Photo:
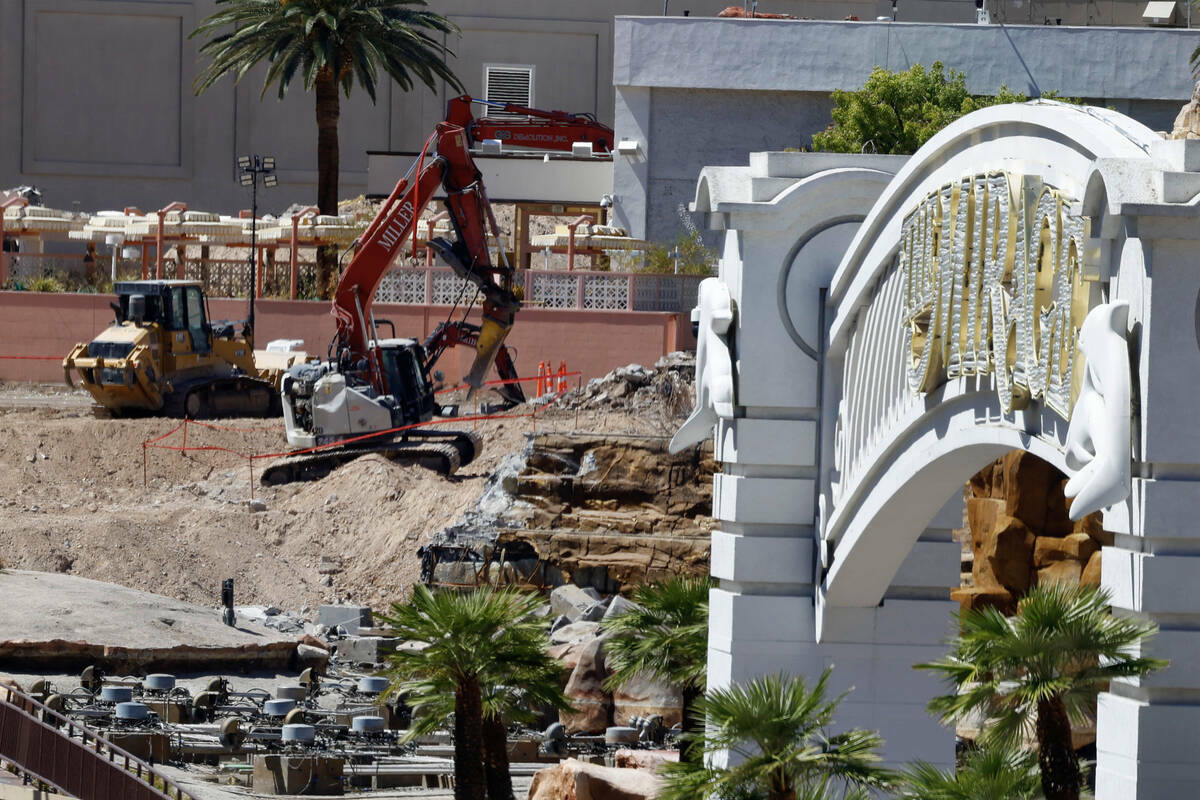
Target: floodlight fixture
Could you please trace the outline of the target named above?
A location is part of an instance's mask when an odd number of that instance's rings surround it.
[[[278,180],[276,175],[270,174],[266,174],[263,179],[264,186],[269,187],[276,187],[278,184]]]
[[[271,171],[275,170],[276,166],[275,159],[276,158],[268,156],[262,158],[262,169],[264,170]]]
[[[261,157],[256,154],[237,157],[236,163],[241,172],[238,181],[240,186],[252,188],[251,227],[251,240],[249,260],[250,285],[249,290],[250,306],[249,310],[248,327],[252,332],[254,324],[255,297],[257,285],[257,192],[260,175],[265,188],[278,186],[278,180],[274,173],[276,166],[276,159],[272,156]]]
[[[239,180],[240,185],[247,187],[252,186],[254,183],[255,174],[247,172],[240,175]]]
[[[236,162],[239,169],[246,170],[250,169],[252,165],[252,158],[247,155],[242,156],[238,156]]]

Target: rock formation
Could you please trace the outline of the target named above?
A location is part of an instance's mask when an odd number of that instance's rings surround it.
[[[1173,129],[1169,137],[1171,139],[1193,139],[1200,138],[1200,80],[1195,84],[1192,98],[1181,109],[1174,123]]]
[[[987,466],[973,477],[966,488],[966,521],[971,543],[971,573],[951,596],[966,610],[988,606],[1013,614],[1018,600],[1031,586],[1051,580],[1100,584],[1100,547],[1112,544],[1112,535],[1103,531],[1099,512],[1072,523],[1069,517],[1069,504],[1062,491],[1067,478],[1050,464],[1026,452],[1014,451]]]

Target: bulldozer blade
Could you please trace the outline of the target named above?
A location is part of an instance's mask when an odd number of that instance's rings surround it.
[[[470,370],[464,380],[470,388],[466,399],[471,399],[484,382],[488,371],[491,367],[512,326],[511,315],[507,324],[486,315],[483,318],[476,347],[476,355]]]

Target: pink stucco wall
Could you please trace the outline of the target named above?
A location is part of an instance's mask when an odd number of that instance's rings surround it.
[[[514,348],[518,371],[523,375],[536,375],[538,361],[547,360],[556,367],[565,360],[570,370],[582,370],[585,379],[602,375],[615,367],[634,362],[649,365],[670,350],[695,348],[686,314],[560,310],[531,308],[521,311],[507,342]],[[62,381],[60,362],[7,359],[2,356],[64,356],[77,342],[88,341],[112,321],[111,295],[0,292],[0,381]],[[274,338],[304,339],[307,351],[324,355],[335,329],[328,302],[266,300],[256,303],[256,345],[261,347]],[[423,339],[451,310],[447,307],[411,306],[380,304],[374,306],[376,318],[393,320],[397,335]],[[472,356],[463,347],[445,355],[439,367],[450,381],[464,375]],[[209,310],[214,319],[243,319],[247,314],[245,300],[212,299]],[[390,329],[383,325],[380,334],[389,337]]]

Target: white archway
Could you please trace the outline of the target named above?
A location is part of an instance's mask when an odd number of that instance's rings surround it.
[[[939,688],[911,671],[911,664],[938,656],[950,619],[949,587],[958,582],[958,551],[948,532],[962,521],[954,493],[975,470],[1010,449],[1028,450],[1067,472],[1093,457],[1116,468],[1085,473],[1104,484],[1105,528],[1116,534],[1116,546],[1103,551],[1103,580],[1118,610],[1157,619],[1164,629],[1151,646],[1177,666],[1145,682],[1115,683],[1099,704],[1099,798],[1154,797],[1189,787],[1200,712],[1188,699],[1200,693],[1200,601],[1187,586],[1200,569],[1200,539],[1192,518],[1200,502],[1200,426],[1194,424],[1194,398],[1200,390],[1200,272],[1193,267],[1200,226],[1200,142],[1169,142],[1115,112],[1038,102],[985,109],[954,122],[903,164],[878,158],[866,165],[828,154],[753,154],[750,168],[708,168],[701,177],[694,208],[726,232],[720,274],[735,312],[731,328],[707,340],[731,359],[735,381],[733,414],[716,421],[717,457],[724,463],[714,490],[713,576],[709,683],[718,685],[783,668],[812,673],[834,662],[841,686],[856,686],[839,721],[877,727],[889,741],[886,759],[952,762],[953,737],[924,714],[924,701]],[[1116,431],[1117,448],[1092,434]],[[1087,397],[1086,412],[1075,413],[1078,396]],[[1093,333],[1077,338],[1085,316]]]

